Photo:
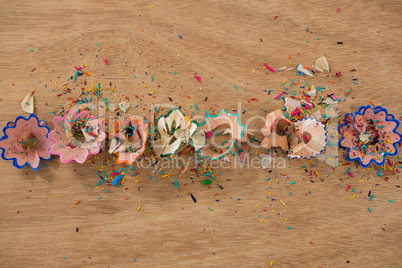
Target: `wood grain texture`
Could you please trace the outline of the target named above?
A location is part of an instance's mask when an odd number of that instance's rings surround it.
[[[401,18],[402,6],[400,1],[257,1],[55,1],[0,1],[0,127],[23,113],[19,104],[27,93],[35,90],[35,114],[51,124],[53,110],[57,113],[68,102],[66,97],[76,97],[80,86],[58,99],[55,95],[63,92],[62,85],[75,72],[73,67],[88,64],[88,70],[92,73],[87,82],[113,83],[117,93],[105,93],[110,102],[117,104],[125,92],[130,98],[130,104],[140,106],[129,111],[150,118],[151,103],[170,103],[181,107],[185,113],[191,114],[190,105],[197,104],[196,116],[206,109],[209,113],[238,109],[238,102],[247,112],[242,115],[243,122],[255,116],[263,116],[284,104],[263,91],[273,89],[276,94],[282,82],[288,83],[293,79],[328,88],[324,93],[334,93],[346,99],[339,104],[341,114],[354,111],[371,101],[386,108],[398,118],[401,114]],[[103,151],[98,157],[91,157],[94,163],[78,164],[61,164],[57,156],[36,172],[26,168],[17,171],[8,161],[1,161],[0,214],[0,267],[268,267],[273,260],[273,267],[401,267],[402,216],[401,183],[397,175],[388,175],[388,182],[376,175],[376,169],[366,170],[355,165],[339,166],[334,173],[330,166],[320,162],[312,170],[320,175],[313,182],[301,167],[312,164],[306,160],[287,160],[285,169],[273,169],[272,173],[254,168],[224,168],[218,182],[223,190],[214,183],[208,188],[190,170],[179,176],[179,169],[166,169],[175,176],[162,179],[150,169],[142,169],[138,178],[128,178],[123,187],[95,186],[98,180],[96,172],[108,155]],[[293,71],[273,73],[261,68],[264,62],[275,68],[284,66],[311,65],[318,56],[326,55],[332,72],[328,78],[322,74],[312,78],[299,78]],[[171,185],[175,178],[180,182],[180,191]],[[343,174],[349,167],[355,179]],[[370,189],[375,196],[369,203],[367,194]],[[196,72],[203,79],[201,84],[193,77]],[[344,191],[349,184],[357,193]],[[351,75],[358,78],[358,86],[352,82]],[[197,205],[191,200],[190,193],[197,197]],[[264,122],[256,121],[256,128],[261,128]],[[109,66],[103,63],[103,58],[108,58]],[[333,74],[342,71],[340,79]],[[278,149],[279,158],[285,154]],[[294,87],[299,95],[302,89]],[[340,160],[345,161],[341,150]],[[356,67],[354,74],[348,71]]]

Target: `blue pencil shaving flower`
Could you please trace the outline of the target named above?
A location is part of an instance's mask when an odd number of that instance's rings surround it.
[[[42,120],[40,121],[35,114],[31,114],[28,118],[21,116],[17,117],[14,122],[8,122],[6,126],[3,129],[3,135],[0,139],[0,150],[2,159],[7,160],[12,160],[14,167],[20,169],[28,165],[35,171],[39,169],[40,160],[48,161],[52,159],[52,155],[49,150],[53,143],[48,138],[48,134],[50,130],[46,122]]]
[[[364,167],[369,167],[372,162],[380,166],[384,165],[386,155],[396,155],[398,152],[396,145],[401,142],[402,138],[401,134],[396,131],[400,123],[397,119],[384,108],[379,106],[375,107],[369,105],[367,106],[361,106],[357,112],[345,114],[343,123],[338,127],[338,131],[341,135],[341,139],[339,141],[339,146],[348,149],[347,156],[348,161],[359,161],[360,165]]]

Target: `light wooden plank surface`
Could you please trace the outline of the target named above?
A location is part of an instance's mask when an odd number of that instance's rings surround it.
[[[273,74],[260,67],[265,62],[276,68],[284,66],[311,65],[318,56],[326,55],[332,71],[327,79],[323,74],[302,81],[328,88],[325,93],[334,93],[346,99],[339,106],[342,115],[372,101],[377,105],[382,105],[399,118],[401,114],[401,5],[401,1],[193,1],[91,1],[2,1],[0,15],[0,127],[23,113],[19,104],[27,93],[36,90],[36,115],[50,123],[53,117],[52,110],[59,111],[61,106],[68,104],[67,97],[75,98],[80,87],[73,85],[73,92],[59,98],[54,96],[62,92],[62,86],[74,72],[74,66],[88,65],[87,69],[92,73],[87,82],[112,83],[116,88],[116,94],[104,93],[110,102],[117,104],[125,92],[130,98],[131,112],[149,118],[151,103],[167,103],[183,106],[183,110],[190,115],[195,109],[188,107],[196,102],[199,110],[193,115],[202,115],[201,111],[218,112],[222,109],[236,110],[239,102],[247,111],[242,118],[243,122],[255,116],[264,116],[283,104],[264,91],[272,88],[276,95],[282,81],[300,80],[293,71]],[[388,181],[376,175],[376,169],[366,170],[355,165],[339,166],[334,173],[330,166],[320,161],[312,170],[320,175],[313,182],[301,167],[312,164],[306,160],[286,160],[286,167],[269,173],[260,169],[223,168],[219,181],[207,187],[189,169],[180,178],[178,169],[171,169],[173,178],[161,178],[150,169],[142,169],[138,178],[128,178],[123,187],[95,186],[98,180],[96,172],[108,155],[104,151],[92,164],[61,164],[57,156],[36,172],[26,168],[19,170],[13,168],[10,162],[1,161],[0,214],[0,267],[189,267],[268,267],[273,260],[272,267],[401,267],[401,190],[395,185],[402,185],[397,175],[387,175]],[[171,184],[175,178],[180,182],[180,191]],[[354,179],[343,174],[351,167]],[[369,203],[367,194],[370,189],[375,196]],[[193,78],[196,72],[202,79],[202,84]],[[263,122],[257,120],[255,128],[262,128]],[[197,205],[191,200],[190,193],[197,198]],[[358,86],[352,82],[352,75],[358,79]],[[343,72],[340,78],[334,77],[337,71]],[[345,191],[348,185],[357,192]],[[103,58],[108,58],[109,65],[103,64]],[[285,154],[278,149],[279,158]],[[353,74],[348,70],[357,67]],[[341,150],[339,159],[344,162]],[[252,97],[259,100],[248,102]]]

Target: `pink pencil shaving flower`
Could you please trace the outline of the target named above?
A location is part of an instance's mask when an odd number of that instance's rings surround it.
[[[400,123],[397,119],[384,108],[380,106],[374,107],[370,105],[365,106],[361,106],[358,111],[354,112],[353,114],[349,113],[345,114],[344,120],[343,124],[339,125],[338,130],[341,136],[338,146],[348,149],[347,156],[348,161],[358,161],[362,167],[369,167],[371,163],[381,166],[385,164],[387,154],[388,155],[396,155],[398,152],[396,145],[401,142],[402,138],[401,134],[396,131]]]
[[[83,110],[78,113],[72,110],[67,109],[63,117],[55,117],[53,121],[54,125],[54,130],[50,131],[49,138],[54,142],[50,150],[52,154],[60,155],[60,161],[64,163],[75,161],[79,163],[84,163],[92,155],[98,154],[100,151],[101,142],[106,138],[106,133],[102,131],[102,123],[100,119],[95,119],[87,110]]]

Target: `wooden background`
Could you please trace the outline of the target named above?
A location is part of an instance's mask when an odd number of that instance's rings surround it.
[[[371,101],[386,108],[399,119],[401,115],[401,18],[402,6],[400,1],[164,1],[17,1],[0,1],[0,127],[20,115],[27,115],[20,109],[20,103],[27,93],[35,90],[35,114],[49,123],[69,97],[76,98],[81,87],[69,82],[74,91],[59,98],[54,96],[63,92],[62,86],[75,72],[74,66],[88,65],[90,83],[100,82],[105,89],[104,96],[116,105],[126,93],[132,106],[128,112],[150,118],[151,103],[167,103],[183,107],[186,114],[202,115],[204,110],[218,113],[221,109],[236,110],[239,102],[246,111],[242,120],[265,115],[284,104],[274,99],[283,81],[327,87],[324,93],[334,93],[345,100],[339,103],[341,114],[354,111]],[[28,168],[16,170],[9,161],[1,161],[0,214],[0,267],[9,267],[270,267],[316,267],[401,267],[401,225],[401,183],[397,175],[386,175],[388,181],[376,175],[377,169],[366,170],[355,165],[339,166],[334,172],[328,164],[303,160],[287,160],[285,169],[272,169],[272,173],[254,168],[238,168],[222,169],[220,179],[209,187],[201,184],[203,177],[198,178],[189,170],[179,177],[179,169],[167,169],[174,176],[162,178],[151,169],[141,169],[138,178],[128,178],[123,187],[95,186],[98,180],[96,172],[108,155],[104,152],[98,157],[91,157],[92,162],[81,165],[76,163],[62,164],[57,156],[36,172]],[[309,66],[321,55],[326,55],[332,72],[311,78],[297,77],[295,71],[273,73],[261,68],[264,62],[277,69],[283,66],[295,67],[300,63]],[[367,194],[370,189],[376,198],[369,202]],[[179,180],[180,190],[170,184],[175,179]],[[319,173],[310,181],[309,170]],[[103,83],[116,85],[115,93]],[[202,79],[201,84],[193,77],[196,72]],[[350,168],[354,178],[343,175]],[[262,121],[255,121],[256,128],[262,127]],[[303,90],[296,86],[291,88],[299,93]],[[345,163],[342,150],[338,158]],[[197,198],[197,205],[191,199],[190,194]],[[103,58],[108,58],[109,65],[104,65]],[[308,166],[308,173],[302,170],[301,166]],[[274,90],[269,96],[263,90]],[[335,71],[343,74],[336,79]],[[277,150],[280,158],[286,154]],[[111,161],[104,169],[111,169]],[[391,161],[399,161],[396,155]],[[252,97],[259,100],[248,102]],[[358,79],[355,85],[352,76]]]

